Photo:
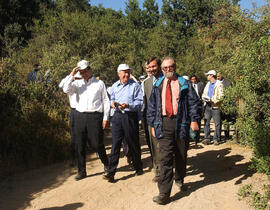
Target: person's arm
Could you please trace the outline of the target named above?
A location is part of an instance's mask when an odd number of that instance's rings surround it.
[[[192,87],[191,83],[189,81],[188,83],[188,109],[190,110],[188,110],[191,121],[191,122],[190,126],[193,131],[197,131],[199,129],[198,124],[198,123],[201,119],[201,114],[202,106],[199,98],[195,91]]]
[[[214,97],[212,97],[211,102],[212,103],[216,105],[220,103],[221,103],[222,98],[224,95],[223,91],[224,87],[223,89],[223,84],[224,83],[220,82],[215,91],[217,92],[215,94],[214,92]]]
[[[127,107],[125,108],[129,108],[132,111],[140,111],[143,103],[143,93],[141,87],[138,83],[135,83],[134,90],[133,95],[134,93],[133,100],[133,101],[129,103]]]
[[[73,94],[75,91],[76,93],[76,86],[74,81],[73,83],[74,79],[74,75],[78,72],[79,68],[80,67],[76,67],[71,71],[70,76],[69,74],[66,78],[66,80],[63,85],[63,91],[64,93]]]
[[[148,99],[147,110],[146,114],[147,124],[152,127],[151,132],[152,132],[152,136],[155,137],[156,137],[154,129],[154,124],[156,113],[156,104],[155,91],[153,87],[149,100]]]
[[[104,112],[103,121],[108,121],[110,112],[110,102],[106,89],[105,85],[102,81],[102,96],[103,108]]]
[[[63,78],[59,84],[59,88],[63,88],[63,87],[69,76],[69,75],[64,78],[64,80]]]
[[[209,96],[208,95],[209,83],[206,83],[208,84],[204,87],[202,96],[202,100],[205,102],[209,102],[210,100]]]

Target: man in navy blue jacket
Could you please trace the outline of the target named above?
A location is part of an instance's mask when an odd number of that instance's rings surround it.
[[[161,65],[164,76],[159,79],[154,86],[149,100],[147,114],[147,122],[152,128],[152,135],[158,139],[159,143],[161,159],[160,164],[160,177],[158,182],[159,194],[158,196],[153,197],[153,201],[159,204],[166,204],[170,202],[170,195],[174,178],[176,183],[180,190],[184,190],[183,184],[186,173],[187,152],[189,145],[189,129],[196,131],[199,129],[198,124],[201,118],[201,103],[197,95],[190,82],[182,77],[176,74],[176,65],[173,58],[169,57],[165,57]],[[175,163],[175,175],[173,172],[173,163]]]

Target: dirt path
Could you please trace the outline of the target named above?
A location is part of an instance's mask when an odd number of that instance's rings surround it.
[[[234,144],[226,143],[217,146],[211,145],[205,146],[201,144],[197,146],[191,143],[188,162],[187,176],[185,180],[188,187],[188,191],[179,193],[175,183],[171,192],[172,202],[164,206],[160,206],[152,202],[152,197],[158,194],[157,185],[150,180],[153,178],[153,173],[149,167],[150,163],[149,153],[146,145],[142,145],[142,158],[144,166],[144,175],[134,177],[134,171],[130,170],[124,157],[120,159],[118,170],[115,176],[117,183],[109,183],[102,179],[103,167],[96,155],[94,154],[88,156],[87,167],[88,178],[79,181],[74,180],[76,170],[69,167],[67,163],[63,164],[58,164],[48,167],[28,172],[5,179],[0,182],[0,210],[27,209],[61,209],[73,210],[77,209],[98,210],[125,210],[162,209],[201,210],[205,209],[210,210],[240,210],[252,209],[243,201],[239,201],[237,195],[238,188],[244,184],[260,182],[265,178],[261,175],[255,174],[247,170],[251,156],[251,151]],[[110,150],[110,139],[107,139],[107,154]]]

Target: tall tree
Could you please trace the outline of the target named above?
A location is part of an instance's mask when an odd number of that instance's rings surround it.
[[[159,19],[160,16],[159,11],[158,4],[154,1],[156,0],[145,0],[143,4],[143,8],[145,8],[142,12],[142,17],[144,28],[152,28],[156,26],[157,26]]]
[[[57,8],[61,11],[71,12],[80,11],[87,11],[90,7],[88,0],[57,0],[55,3]]]
[[[48,0],[0,0],[0,45],[4,47],[0,49],[0,56],[6,56],[5,52],[10,50],[5,48],[9,47],[4,44],[6,43],[5,39],[12,40],[18,40],[18,43],[22,43],[23,40],[30,38],[30,32],[27,27],[33,24],[33,20],[36,18],[41,18],[41,8],[48,8],[53,5],[52,1]],[[18,36],[14,39],[13,38],[14,36]]]
[[[142,27],[142,12],[139,6],[139,4],[138,0],[128,0],[127,4],[126,2],[126,7],[125,12],[127,16],[128,22],[132,25],[133,29],[137,29],[141,27]]]

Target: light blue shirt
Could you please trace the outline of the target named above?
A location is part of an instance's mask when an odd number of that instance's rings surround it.
[[[153,77],[153,86],[154,86],[158,79],[162,77],[163,75],[162,71],[157,78],[154,76]]]
[[[208,91],[208,95],[210,99],[211,99],[213,95],[214,89],[216,83],[216,79],[214,83],[212,83],[210,82]]]
[[[125,103],[129,105],[129,108],[125,108],[124,111],[133,111],[135,112],[140,110],[143,102],[143,92],[142,92],[140,84],[131,79],[129,79],[127,83],[123,85],[119,80],[115,83],[113,85],[111,91],[111,98],[110,100],[112,105],[112,102],[116,102],[120,104]]]

